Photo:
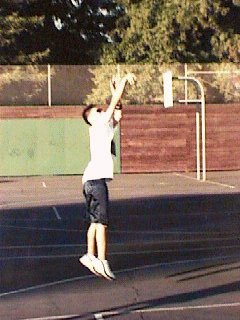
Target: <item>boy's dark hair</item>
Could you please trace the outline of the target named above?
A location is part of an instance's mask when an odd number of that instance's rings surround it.
[[[87,105],[84,109],[82,113],[82,116],[84,120],[87,124],[91,126],[91,124],[88,120],[88,115],[91,109],[95,107],[93,104],[89,104],[91,105]]]

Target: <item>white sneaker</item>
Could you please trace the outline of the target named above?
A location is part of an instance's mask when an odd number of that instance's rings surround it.
[[[101,275],[105,278],[109,280],[115,280],[116,278],[116,277],[111,270],[109,264],[107,260],[105,260],[95,259],[93,263],[94,268],[97,273]]]
[[[95,270],[94,265],[94,261],[97,260],[98,260],[95,256],[86,254],[82,256],[79,260],[79,262],[83,264],[86,267],[93,273],[98,276],[101,275]]]

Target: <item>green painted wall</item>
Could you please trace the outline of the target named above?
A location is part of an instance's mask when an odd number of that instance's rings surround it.
[[[1,150],[0,157],[0,176],[17,176],[40,175],[53,175],[76,174],[82,174],[89,160],[89,151],[88,128],[82,120],[78,119],[16,119],[12,120],[0,120],[0,146]],[[121,165],[120,162],[120,134],[118,129],[115,135],[118,157],[114,160],[115,166],[115,173],[119,173]]]

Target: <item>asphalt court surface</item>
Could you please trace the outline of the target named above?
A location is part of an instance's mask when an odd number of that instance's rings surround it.
[[[111,203],[111,220],[109,236],[109,258],[112,268],[117,276],[117,281],[110,282],[92,275],[78,263],[79,256],[85,252],[85,239],[86,225],[84,221],[85,203],[82,195],[81,176],[26,177],[18,178],[0,178],[0,316],[0,320],[31,319],[199,319],[239,319],[240,309],[240,197],[240,171],[235,172],[208,172],[207,182],[197,181],[194,173],[142,174],[116,175],[114,180],[109,184]]]

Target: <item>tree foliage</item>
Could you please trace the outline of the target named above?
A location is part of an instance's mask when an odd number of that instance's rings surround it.
[[[173,93],[175,102],[181,99],[185,99],[185,81],[176,79],[177,77],[185,75],[184,64],[178,63],[174,63],[168,64],[162,63],[160,64],[141,64],[131,65],[125,64],[119,65],[122,75],[128,72],[133,72],[137,77],[137,82],[135,86],[128,87],[124,95],[122,100],[124,104],[142,104],[146,105],[153,104],[163,104],[163,71],[171,70],[175,79],[173,81]],[[188,76],[195,76],[203,85],[207,103],[216,103],[239,102],[240,96],[240,75],[239,70],[240,64],[232,63],[225,63],[214,63],[204,64],[200,63],[194,64],[188,64]],[[92,74],[92,81],[94,84],[91,93],[86,96],[85,103],[106,104],[106,99],[110,94],[109,83],[111,76],[115,74],[117,70],[116,65],[89,66],[89,70]],[[193,82],[187,81],[187,95],[188,99],[200,99],[199,91]]]
[[[239,62],[240,54],[240,23],[240,8],[237,1],[227,0],[121,0],[2,0],[0,11],[0,64],[17,63],[23,64],[34,63],[81,64],[114,63],[118,62],[132,64],[138,63],[201,62]]]
[[[119,65],[121,76],[129,72],[133,72],[136,75],[137,79],[136,85],[127,88],[122,100],[124,104],[161,104],[163,99],[163,85],[162,74],[169,69],[169,65],[165,64],[151,65],[152,64],[138,65],[129,65],[125,64],[123,65]],[[109,82],[111,78],[117,71],[116,65],[103,65],[99,66],[95,66],[90,69],[94,86],[91,93],[86,98],[85,103],[106,104],[106,99],[110,94]],[[174,85],[174,93],[175,97],[179,97],[184,88],[182,83],[176,82]],[[177,63],[170,66],[174,75],[183,73],[183,66]]]
[[[44,16],[43,12],[31,12],[31,0],[28,5],[25,2],[9,0],[4,0],[1,2],[0,15],[0,64],[36,64],[46,60],[49,55],[49,48],[46,47],[42,38],[42,31],[44,28]]]
[[[240,8],[233,4],[233,0],[216,0],[218,1],[207,0],[121,0],[122,5],[124,5],[126,14],[117,20],[116,29],[111,34],[115,41],[104,48],[104,53],[102,59],[102,63],[113,63],[117,62],[128,63],[159,63],[163,62],[167,63],[172,62],[216,62],[225,61],[238,62],[240,57],[240,27],[239,23],[240,15]]]
[[[55,24],[54,38],[52,50],[53,55],[52,59],[56,63],[85,64],[93,64],[98,63],[101,52],[101,46],[109,41],[108,33],[114,28],[116,19],[122,12],[122,7],[117,4],[117,1],[103,0],[52,0],[53,7],[52,10],[52,18]]]
[[[91,64],[98,63],[102,44],[110,41],[108,34],[114,27],[116,18],[123,12],[121,7],[116,1],[104,0],[7,0],[2,0],[0,11],[0,64],[7,64],[51,63],[60,64]]]
[[[195,67],[199,70],[205,70],[214,71],[226,69],[235,72],[237,68],[236,64],[230,65],[226,62],[240,62],[240,26],[238,22],[240,17],[240,8],[230,0],[219,0],[215,1],[207,0],[120,0],[125,9],[125,14],[116,21],[116,27],[111,34],[113,41],[104,47],[101,62],[105,64],[128,64],[127,68],[136,73],[138,78],[138,82],[136,88],[131,88],[126,98],[126,102],[135,103],[158,103],[162,101],[162,72],[167,68],[171,69],[175,75],[185,74],[176,63],[195,63]],[[232,81],[226,78],[227,86],[222,80],[222,74],[213,76],[198,76],[204,84],[206,92],[219,97],[226,101],[236,101],[239,97],[239,93]],[[108,72],[105,66],[102,71],[95,71],[95,79],[96,87],[88,100],[101,101],[100,89],[102,85],[107,95],[107,84],[104,80]],[[174,81],[174,89],[175,99],[184,98],[184,91],[183,82]],[[197,97],[194,85],[188,84],[188,97],[193,99]],[[212,66],[208,66],[202,64],[211,62]],[[137,66],[129,66],[137,64]]]

